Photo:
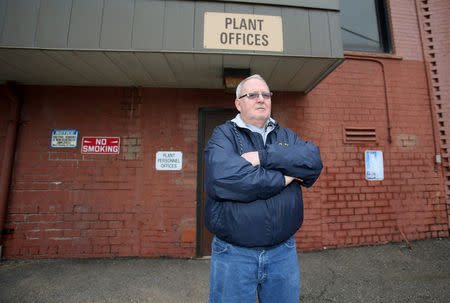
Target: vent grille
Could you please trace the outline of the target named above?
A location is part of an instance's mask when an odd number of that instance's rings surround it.
[[[376,132],[376,128],[364,127],[344,127],[344,142],[347,143],[366,143],[377,142]]]

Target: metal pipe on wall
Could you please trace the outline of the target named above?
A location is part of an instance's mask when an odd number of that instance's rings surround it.
[[[382,75],[384,88],[385,102],[386,113],[387,125],[388,136],[387,140],[390,145],[392,144],[391,126],[390,109],[390,99],[388,93],[388,87],[386,78],[385,67],[383,62],[375,58],[367,57],[360,57],[353,55],[345,54],[345,58],[348,60],[356,60],[370,62],[374,62],[378,64],[381,68]]]
[[[4,151],[0,173],[0,258],[2,255],[2,251],[4,227],[8,205],[8,200],[10,189],[14,161],[14,157],[17,138],[17,132],[20,120],[21,102],[16,92],[16,85],[12,82],[7,82],[4,86],[5,98],[10,108],[9,112]]]
[[[388,83],[386,75],[385,67],[384,62],[376,58],[368,57],[362,57],[354,56],[346,54],[345,57],[348,60],[356,60],[368,62],[374,62],[378,64],[381,68],[382,75],[383,79],[384,91],[385,102],[387,125],[388,137],[387,139],[388,143],[387,147],[389,155],[391,154],[391,149],[393,140],[392,139],[391,115],[390,104],[390,100],[388,92]],[[400,235],[404,240],[407,246],[407,247],[411,249],[410,243],[407,237],[403,231],[403,229],[397,218],[395,220],[397,229]],[[389,205],[391,209],[395,211],[391,204],[392,203],[389,199]],[[388,159],[392,159],[390,155]]]

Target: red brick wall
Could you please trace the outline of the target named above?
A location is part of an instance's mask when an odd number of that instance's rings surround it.
[[[424,33],[427,37],[427,44],[429,55],[428,64],[430,71],[432,85],[432,94],[436,107],[437,117],[439,124],[440,138],[442,143],[441,145],[443,157],[444,173],[446,177],[448,222],[450,222],[450,179],[449,174],[450,170],[449,147],[448,143],[450,140],[450,106],[448,101],[450,100],[450,59],[449,55],[450,49],[450,42],[448,38],[450,35],[450,2],[443,0],[430,1],[422,2],[422,9],[428,9],[424,14],[429,15],[423,21],[424,29],[429,30]]]
[[[174,257],[194,257],[196,244],[196,211],[198,108],[203,107],[233,107],[233,96],[217,90],[100,88],[78,87],[29,87],[23,87],[24,101],[6,228],[14,231],[4,237],[4,256],[8,258],[55,257],[169,256]],[[396,58],[367,58],[351,56],[308,95],[276,92],[273,101],[273,117],[305,139],[311,140],[320,146],[325,167],[316,185],[304,191],[305,219],[303,227],[296,235],[299,250],[308,250],[373,244],[433,237],[448,237],[448,224],[442,168],[434,163],[437,148],[433,128],[425,69],[414,2],[406,0],[389,2]],[[121,136],[121,150],[119,155],[82,155],[79,149],[53,149],[49,147],[51,131],[55,129],[78,129],[81,136]],[[364,150],[379,150],[383,152],[385,180],[381,181],[365,181]],[[155,171],[155,153],[162,150],[183,151],[183,169],[179,171]],[[378,142],[366,144],[345,144],[343,127],[372,127],[376,129]],[[0,157],[3,153],[6,124],[5,100],[0,100]],[[436,43],[445,62],[446,39]],[[435,10],[448,9],[448,1],[436,1]],[[448,79],[448,69],[438,69]]]
[[[6,99],[5,92],[5,87],[1,85],[0,90],[0,163],[2,163],[3,156],[4,152],[4,148],[5,144],[7,128],[8,124],[8,117],[10,109],[9,104]]]
[[[5,257],[73,257],[153,256],[195,257],[198,108],[203,107],[231,107],[233,97],[220,91],[186,89],[144,89],[140,91],[121,88],[23,87],[25,98],[22,126],[20,130],[7,226],[15,232],[6,236],[4,251]],[[434,166],[434,145],[424,68],[421,62],[384,59],[392,142],[388,143],[387,115],[382,67],[376,62],[347,59],[340,67],[308,95],[289,93],[276,93],[273,102],[274,117],[282,124],[295,130],[301,137],[314,141],[320,146],[325,166],[323,173],[316,185],[305,191],[305,223],[296,237],[301,250],[306,250],[381,243],[403,240],[402,232],[408,240],[448,235],[442,172]],[[79,130],[81,136],[121,136],[120,155],[82,155],[79,149],[49,149],[52,128]],[[383,150],[385,169],[385,181],[366,181],[364,177],[364,153],[366,149]],[[368,126],[376,128],[378,142],[370,144],[344,144],[343,126]],[[161,150],[183,151],[183,171],[155,171],[155,153]]]
[[[434,165],[435,152],[430,111],[423,63],[414,61],[380,60],[384,65],[387,87],[392,143],[388,143],[387,111],[382,68],[377,62],[347,59],[336,71],[309,94],[294,104],[299,107],[297,131],[319,144],[325,165],[324,172],[316,186],[312,188],[313,198],[306,199],[305,224],[297,238],[300,248],[305,249],[381,243],[392,241],[408,240],[442,236],[448,236],[442,170]],[[383,150],[385,181],[365,181],[364,150]],[[364,127],[375,127],[378,139],[376,144],[343,144],[343,126]]]
[[[450,50],[450,27],[450,2],[446,0],[435,0],[429,1],[430,5],[431,21],[432,33],[434,37],[434,47],[436,54],[436,59],[438,67],[439,84],[441,93],[442,100],[450,100],[450,58],[449,54]],[[447,124],[450,124],[450,118],[447,113]],[[446,108],[446,112],[448,112],[449,108]]]
[[[196,92],[177,90],[144,90],[142,98],[132,89],[111,88],[30,87],[24,87],[25,101],[23,112],[24,123],[20,131],[11,201],[9,206],[8,227],[16,231],[6,237],[4,254],[8,257],[75,257],[144,256],[166,256],[191,257],[195,255],[196,206],[197,115]],[[121,136],[121,155],[82,155],[79,149],[49,149],[50,137],[52,128],[65,129],[79,129],[80,136]],[[155,153],[160,150],[183,150],[184,167],[182,171],[155,172]]]
[[[400,56],[407,60],[423,60],[423,54],[418,21],[416,9],[414,1],[408,0],[389,0],[389,8],[391,28],[391,33],[393,40],[394,53]]]

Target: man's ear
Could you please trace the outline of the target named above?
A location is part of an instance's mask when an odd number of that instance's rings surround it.
[[[236,98],[235,100],[235,104],[236,108],[240,113],[241,111],[240,100]]]

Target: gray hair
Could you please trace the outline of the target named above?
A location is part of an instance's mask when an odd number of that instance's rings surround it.
[[[236,98],[239,98],[241,95],[242,87],[244,83],[251,79],[258,79],[264,82],[268,88],[267,82],[258,74],[253,74],[240,82],[236,89]]]

